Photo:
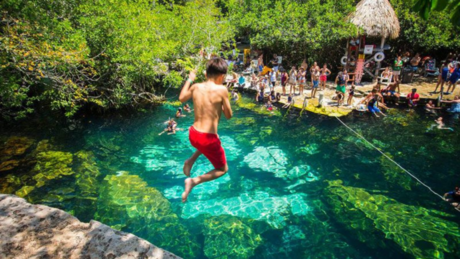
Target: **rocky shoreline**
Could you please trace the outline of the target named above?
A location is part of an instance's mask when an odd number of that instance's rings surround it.
[[[140,238],[130,234],[115,230],[97,221],[86,223],[81,222],[71,215],[61,210],[41,205],[34,205],[27,202],[23,199],[13,195],[0,194],[0,258],[13,258],[17,259],[24,258],[143,258],[166,259],[178,259],[179,257],[169,252],[163,250]]]

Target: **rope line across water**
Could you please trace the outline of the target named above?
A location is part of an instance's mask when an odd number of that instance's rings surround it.
[[[383,152],[377,147],[370,142],[363,136],[351,128],[340,119],[339,117],[335,116],[336,119],[343,125],[358,136],[359,137],[365,141],[380,153],[385,157],[396,165],[406,173],[425,187],[434,194],[443,200],[444,200],[443,196],[442,196],[436,192],[429,186],[424,183],[414,175],[404,168],[390,157]]]

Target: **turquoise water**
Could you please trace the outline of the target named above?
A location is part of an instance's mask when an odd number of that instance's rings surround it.
[[[193,122],[193,113],[177,120],[182,131],[174,135],[157,135],[163,130],[165,121],[174,114],[177,104],[172,102],[142,113],[120,114],[94,118],[89,115],[77,121],[57,122],[49,118],[1,129],[1,143],[0,190],[5,193],[16,193],[30,201],[64,209],[84,221],[95,219],[118,229],[135,234],[184,258],[451,258],[460,257],[459,213],[412,179],[334,119],[310,114],[301,118],[293,111],[270,114],[245,97],[239,104],[233,103],[234,119],[221,121],[219,131],[230,169],[221,179],[196,186],[184,205],[180,200],[185,177],[182,172],[183,161],[194,151],[189,143],[187,129]],[[418,111],[392,110],[387,118],[377,119],[358,114],[344,118],[345,122],[442,195],[458,184],[458,158],[460,134],[458,119],[444,116],[455,132],[436,130],[425,132],[435,119]],[[205,173],[213,167],[201,156],[192,169],[193,176]]]

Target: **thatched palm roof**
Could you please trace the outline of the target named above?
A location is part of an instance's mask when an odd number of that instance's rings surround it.
[[[398,38],[400,30],[400,26],[399,21],[391,5],[388,0],[361,0],[356,7],[356,11],[350,15],[349,20],[359,28],[363,30],[365,35],[369,36],[378,37],[385,37]]]

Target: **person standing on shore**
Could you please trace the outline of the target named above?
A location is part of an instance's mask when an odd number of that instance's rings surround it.
[[[410,62],[411,66],[411,82],[412,82],[415,72],[419,71],[418,70],[418,67],[421,60],[420,54],[418,52],[411,60]]]
[[[403,62],[400,55],[398,55],[397,58],[394,63],[393,68],[394,82],[399,82],[399,78],[403,64]]]
[[[336,78],[335,82],[336,84],[337,103],[339,107],[342,104],[346,90],[346,86],[347,82],[349,79],[348,74],[346,69],[344,69],[342,73],[341,71]]]
[[[460,63],[457,63],[456,68],[451,74],[450,78],[449,79],[447,92],[443,93],[447,95],[453,93],[455,90],[457,82],[460,78]],[[452,91],[450,91],[450,90],[452,86]]]
[[[304,93],[304,88],[306,84],[306,70],[302,67],[301,67],[299,72],[298,73],[299,92],[299,95],[303,95]]]
[[[298,73],[295,66],[293,66],[290,71],[289,76],[290,94],[294,94],[295,96],[295,90],[297,83],[297,73]]]
[[[311,94],[311,98],[315,98],[315,96],[319,86],[320,70],[318,69],[314,69],[316,70],[313,70],[311,75],[312,81],[312,87]]]
[[[283,96],[287,95],[286,94],[286,87],[288,80],[289,76],[287,72],[284,69],[281,74],[281,83]]]
[[[435,89],[433,93],[437,93],[437,90],[439,86],[441,86],[440,89],[441,93],[443,90],[444,82],[445,84],[448,80],[449,68],[448,66],[449,64],[447,60],[440,68],[439,72],[440,72],[438,79],[438,82]]]
[[[326,86],[327,78],[327,76],[331,74],[331,71],[327,68],[327,64],[324,64],[322,69],[321,70],[320,80],[321,90],[325,90]]]
[[[185,189],[182,195],[182,202],[186,202],[189,194],[196,185],[216,179],[224,175],[228,171],[228,167],[224,149],[217,134],[219,122],[222,112],[228,120],[233,114],[230,104],[228,90],[223,84],[228,69],[227,64],[222,58],[214,58],[208,61],[206,69],[206,81],[202,83],[192,84],[196,76],[194,71],[190,72],[189,77],[183,87],[179,96],[179,100],[183,103],[192,98],[195,110],[195,119],[193,124],[189,130],[189,138],[191,145],[197,149],[190,158],[184,162],[183,170],[184,174],[188,177],[185,181]],[[213,165],[214,169],[203,175],[192,178],[190,178],[191,169],[196,160],[202,153]]]

